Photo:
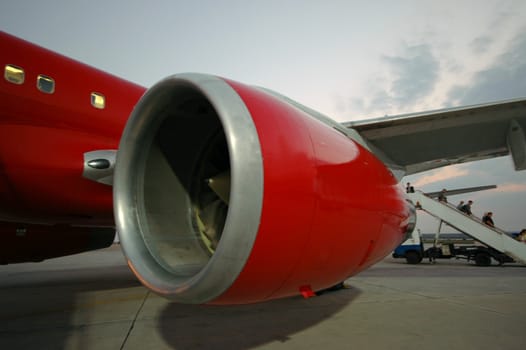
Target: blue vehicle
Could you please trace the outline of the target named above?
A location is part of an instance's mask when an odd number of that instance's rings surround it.
[[[465,259],[469,261],[474,261],[477,266],[491,266],[492,258],[500,264],[510,262],[515,262],[512,258],[505,254],[501,253],[493,248],[481,245],[468,245],[456,246],[451,243],[438,246],[434,246],[424,250],[421,232],[414,230],[410,238],[405,241],[399,246],[395,250],[392,255],[395,258],[405,258],[408,264],[417,264],[421,262],[425,256],[432,263],[437,259],[448,259],[452,258],[461,259]]]
[[[414,230],[409,238],[396,248],[392,255],[395,258],[405,258],[408,264],[417,264],[421,262],[424,256],[424,248],[421,234],[419,230]]]

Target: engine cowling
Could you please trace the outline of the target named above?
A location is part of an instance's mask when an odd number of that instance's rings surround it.
[[[179,302],[192,303],[249,303],[299,294],[301,290],[319,290],[332,285],[362,270],[386,256],[403,238],[413,215],[393,175],[374,155],[339,131],[315,118],[293,104],[263,90],[209,75],[185,74],[169,77],[150,88],[136,106],[126,126],[119,146],[114,177],[114,206],[116,222],[122,245],[130,267],[142,283],[155,292]]]

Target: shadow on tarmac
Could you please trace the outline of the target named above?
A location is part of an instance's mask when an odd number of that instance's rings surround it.
[[[357,288],[351,288],[325,293],[321,296],[305,299],[294,297],[255,304],[232,306],[215,306],[168,304],[160,316],[158,328],[167,344],[173,348],[182,349],[228,349],[237,350],[251,348],[275,342],[286,343],[292,335],[314,326],[333,316],[357,298],[362,292]]]
[[[0,349],[27,349],[34,348],[45,349],[90,348],[83,343],[83,334],[91,331],[89,326],[115,319],[115,313],[120,312],[127,316],[119,305],[124,305],[134,312],[137,308],[127,306],[141,303],[145,292],[126,265],[82,268],[73,258],[63,258],[60,263],[55,260],[37,264],[26,264],[2,266],[0,270]],[[123,334],[115,332],[115,336],[121,337],[115,343],[122,342]],[[77,335],[72,345],[70,339],[73,333]],[[60,264],[65,265],[62,269],[57,268]]]

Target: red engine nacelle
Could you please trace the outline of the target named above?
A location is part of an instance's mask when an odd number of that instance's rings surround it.
[[[297,105],[264,90],[207,75],[185,74],[169,77],[149,89],[135,108],[127,124],[119,147],[114,180],[114,204],[116,221],[122,245],[131,268],[143,284],[159,294],[179,302],[198,303],[247,303],[299,294],[301,289],[319,290],[332,285],[362,270],[386,256],[404,237],[413,214],[393,175],[375,156],[340,131],[310,115]]]

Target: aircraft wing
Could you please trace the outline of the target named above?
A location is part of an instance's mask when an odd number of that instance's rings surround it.
[[[442,193],[447,196],[451,196],[461,194],[480,191],[488,190],[497,188],[497,186],[495,185],[484,185],[486,186],[481,186],[465,188],[462,188],[443,191],[429,192],[425,193],[425,195],[431,198],[435,198],[439,197],[441,193]]]
[[[346,127],[356,130],[375,154],[394,170],[408,175],[448,165],[502,156],[511,154],[516,170],[526,170],[526,98],[507,101],[409,114],[343,123]]]

